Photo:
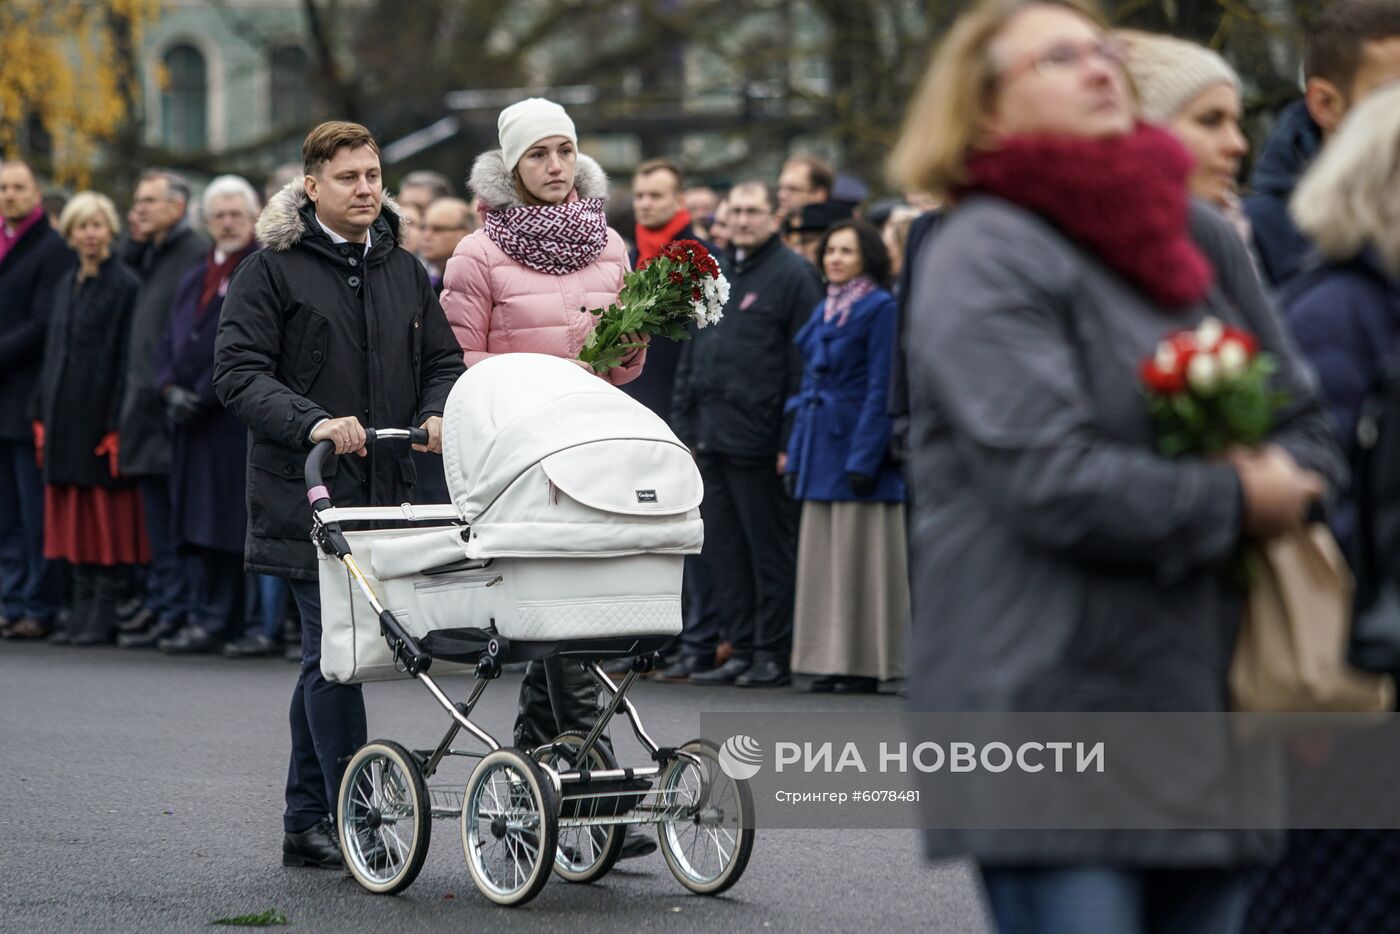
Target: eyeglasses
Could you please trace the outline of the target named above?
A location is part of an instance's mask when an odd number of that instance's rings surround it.
[[[432,234],[439,233],[444,233],[468,229],[466,225],[448,226],[428,225],[421,228],[426,233]]]
[[[1010,83],[1032,69],[1043,77],[1052,78],[1078,70],[1090,59],[1096,58],[1113,67],[1120,68],[1124,65],[1127,55],[1127,43],[1111,36],[1099,39],[1080,43],[1067,42],[1058,43],[1043,51],[1029,53],[1012,62],[997,75],[998,80],[1004,83]]]

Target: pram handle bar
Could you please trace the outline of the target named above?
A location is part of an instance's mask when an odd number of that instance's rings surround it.
[[[335,446],[332,441],[322,440],[315,445],[307,458],[304,470],[309,499],[314,511],[318,512],[330,506],[329,491],[323,483],[322,472],[326,459],[334,454]],[[421,428],[399,429],[378,429],[370,428],[366,430],[367,445],[387,440],[405,440],[412,444],[423,445],[428,444],[428,431]]]

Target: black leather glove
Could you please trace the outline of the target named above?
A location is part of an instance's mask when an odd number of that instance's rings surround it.
[[[183,387],[171,384],[163,389],[161,395],[169,419],[177,425],[184,426],[198,419],[204,412],[205,406],[197,394]]]
[[[785,473],[782,477],[783,487],[787,495],[793,499],[797,498],[796,492],[798,481],[798,475],[794,473]]]
[[[875,478],[862,474],[848,472],[846,476],[849,484],[853,492],[856,496],[863,497],[871,495],[875,491],[876,483]]]

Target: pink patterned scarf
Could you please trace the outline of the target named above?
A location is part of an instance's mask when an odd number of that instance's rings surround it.
[[[823,321],[828,323],[835,319],[837,328],[844,326],[848,319],[852,309],[857,303],[876,289],[877,285],[869,276],[859,275],[844,283],[828,285]]]
[[[608,231],[602,198],[581,198],[558,204],[532,206],[528,205],[486,212],[485,227],[488,236],[503,252],[524,265],[550,275],[564,275],[591,264],[601,255],[606,244]]]

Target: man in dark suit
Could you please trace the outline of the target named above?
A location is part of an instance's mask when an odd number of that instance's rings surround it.
[[[46,637],[57,610],[57,596],[44,557],[43,485],[37,463],[28,406],[41,368],[48,320],[54,292],[73,271],[77,258],[47,221],[38,180],[30,166],[20,160],[0,163],[0,340],[0,597],[4,637],[34,639]]]

